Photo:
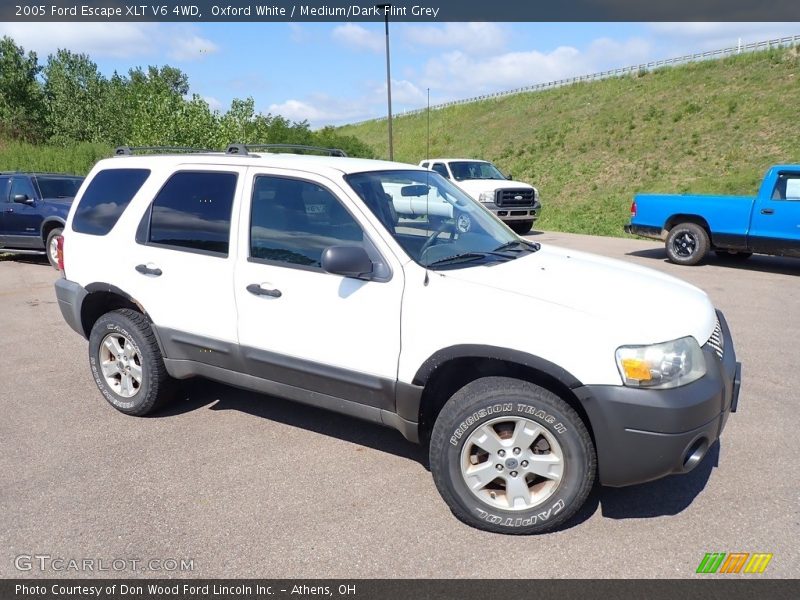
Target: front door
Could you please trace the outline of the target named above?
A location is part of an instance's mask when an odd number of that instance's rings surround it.
[[[749,236],[749,245],[757,252],[800,257],[800,172],[780,172],[771,194],[768,198],[760,196],[754,208]]]
[[[41,237],[41,227],[43,219],[41,206],[36,205],[40,203],[29,177],[13,177],[9,197],[10,203],[6,205],[4,215],[4,227],[11,243],[9,244],[21,249],[40,249],[44,246]],[[25,203],[13,202],[16,195],[25,195],[32,203]]]
[[[243,223],[235,274],[235,294],[239,317],[238,332],[242,355],[247,371],[252,375],[335,398],[341,398],[381,409],[394,409],[394,392],[400,349],[400,311],[403,287],[402,268],[395,258],[378,253],[371,240],[377,237],[351,198],[336,183],[315,175],[290,171],[251,169],[246,187],[253,194],[243,200],[241,218]],[[365,246],[373,261],[383,264],[381,280],[366,281],[327,273],[320,268],[323,249],[335,245]]]

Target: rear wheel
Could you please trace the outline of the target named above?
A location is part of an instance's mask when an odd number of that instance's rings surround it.
[[[172,396],[173,381],[168,374],[156,339],[148,320],[142,314],[130,309],[120,309],[105,314],[98,319],[92,329],[89,341],[90,368],[96,384],[107,401],[119,411],[129,415],[144,416],[154,411]]]
[[[437,418],[431,435],[430,466],[438,490],[456,517],[468,524],[487,531],[512,534],[544,533],[562,524],[583,504],[594,482],[596,466],[595,449],[586,428],[578,414],[558,396],[529,382],[503,377],[489,377],[474,381],[457,392],[446,404]]]
[[[512,221],[508,223],[509,227],[516,233],[519,235],[523,235],[528,234],[531,230],[533,225],[533,221],[531,220],[529,221]]]
[[[672,228],[667,237],[665,245],[669,260],[676,264],[687,265],[695,265],[702,261],[708,254],[710,243],[708,234],[704,228],[694,223],[680,223]]]
[[[63,232],[62,228],[54,228],[49,233],[46,239],[45,246],[48,260],[53,268],[59,270],[58,261],[58,248],[57,239]]]

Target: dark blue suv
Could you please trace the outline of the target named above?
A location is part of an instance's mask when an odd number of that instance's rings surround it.
[[[58,269],[57,248],[57,238],[62,232],[70,206],[83,181],[83,177],[51,173],[42,173],[0,172],[0,253],[5,252],[24,254],[46,254],[52,266]]]

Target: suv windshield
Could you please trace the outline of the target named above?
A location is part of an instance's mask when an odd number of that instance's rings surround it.
[[[459,181],[477,179],[497,179],[504,180],[506,179],[494,165],[488,162],[480,161],[455,161],[450,163],[450,168],[455,179]]]
[[[537,244],[520,239],[485,209],[450,182],[434,172],[421,170],[400,170],[361,173],[348,175],[345,179],[411,258],[420,265],[432,268],[456,268],[490,262],[511,260],[539,249]]]
[[[40,191],[42,198],[70,198],[75,196],[83,180],[82,178],[52,177],[37,176],[36,181]]]

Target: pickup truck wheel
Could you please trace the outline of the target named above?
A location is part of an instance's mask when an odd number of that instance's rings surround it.
[[[580,417],[567,403],[551,392],[526,381],[502,377],[488,377],[474,381],[460,390],[445,404],[433,427],[430,446],[430,467],[438,490],[456,517],[468,524],[487,531],[512,534],[541,533],[556,528],[573,515],[585,501],[595,480],[596,454],[590,436]]]
[[[171,396],[173,381],[167,373],[161,353],[152,329],[146,317],[134,310],[121,309],[107,313],[99,318],[92,329],[89,340],[89,354],[91,371],[96,384],[107,401],[119,411],[129,415],[142,416],[151,413]]]
[[[513,221],[508,223],[509,227],[516,233],[519,235],[524,235],[528,234],[531,230],[533,226],[533,220],[529,221]]]
[[[705,258],[709,250],[710,243],[708,234],[704,228],[694,223],[681,223],[672,228],[667,237],[665,246],[669,260],[679,265],[696,265]]]
[[[50,231],[47,237],[45,246],[48,260],[53,268],[58,269],[58,254],[57,237],[61,235],[63,231],[62,228],[55,228]]]

